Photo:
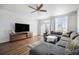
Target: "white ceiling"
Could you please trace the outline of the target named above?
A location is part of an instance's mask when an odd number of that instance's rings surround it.
[[[46,13],[42,12],[43,13],[36,13],[32,14],[30,13],[34,10],[30,8],[29,9],[28,4],[3,4],[5,5],[0,5],[0,9],[3,9],[14,13],[19,14],[26,17],[31,17],[35,19],[42,19],[47,18],[51,16],[55,16],[64,14],[70,12],[75,11],[73,10],[77,10],[77,9],[79,6],[79,5],[73,4],[69,4],[71,5],[67,4],[62,4],[64,5],[60,4],[44,4],[43,9],[46,9],[48,11]],[[32,4],[31,4],[31,6],[37,6]]]

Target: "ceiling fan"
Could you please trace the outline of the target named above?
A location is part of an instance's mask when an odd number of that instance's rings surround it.
[[[43,6],[43,4],[39,4],[41,5],[35,7],[29,6],[27,7],[29,7],[35,10],[36,11],[30,12],[33,13],[38,11],[41,12],[47,12],[47,10],[43,10],[41,9]]]

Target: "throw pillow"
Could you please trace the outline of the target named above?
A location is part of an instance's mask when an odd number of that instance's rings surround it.
[[[69,33],[68,32],[64,32],[63,31],[62,36],[69,37]]]
[[[73,40],[70,41],[67,48],[71,50],[71,51],[75,49],[77,46],[79,42],[79,36],[77,37]]]
[[[72,40],[77,40],[77,44],[76,48],[79,48],[79,36],[78,36]]]

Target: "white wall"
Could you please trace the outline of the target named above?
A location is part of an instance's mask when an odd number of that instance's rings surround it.
[[[29,17],[24,18],[26,19],[22,19],[23,17],[18,14],[16,14],[12,12],[7,11],[2,9],[0,9],[0,43],[9,41],[10,35],[8,34],[10,34],[12,29],[14,29],[14,25],[16,22],[19,23],[30,24],[30,30],[33,34],[33,36],[37,35],[37,20],[32,19],[28,19]]]
[[[68,31],[73,31],[77,32],[77,11],[70,13],[68,20]]]
[[[41,30],[42,22],[41,20],[38,20],[38,28],[37,26],[38,30],[37,28],[37,34],[40,35],[41,34]]]
[[[26,23],[29,24],[30,24],[30,32],[34,33],[33,34],[33,36],[36,36],[37,34],[37,24],[38,24],[37,20],[30,20]]]
[[[79,34],[79,9],[78,7],[77,14],[77,31]]]
[[[14,25],[12,24],[15,22],[13,18],[11,17],[14,16],[13,14],[6,11],[0,9],[0,43],[9,41],[9,34],[12,27],[10,27]]]

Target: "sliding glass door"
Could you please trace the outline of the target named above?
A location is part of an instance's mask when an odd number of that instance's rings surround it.
[[[67,32],[68,28],[68,17],[66,15],[65,17],[61,17],[55,18],[55,31],[58,32]]]

